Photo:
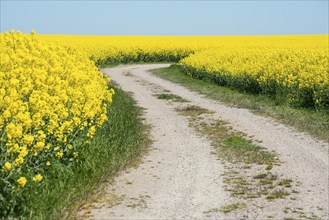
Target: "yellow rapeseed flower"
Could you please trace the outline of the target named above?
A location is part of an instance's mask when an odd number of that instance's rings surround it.
[[[20,156],[16,158],[18,159],[15,160],[15,166],[21,166],[24,162],[24,158]]]
[[[17,181],[17,182],[19,185],[19,186],[23,188],[23,186],[24,188],[27,182],[27,179],[24,177],[20,177]]]
[[[44,142],[40,141],[38,142],[34,145],[34,149],[38,151],[40,151],[44,148],[45,144]]]
[[[60,159],[63,157],[64,153],[61,151],[59,152],[57,152],[56,155],[57,158]]]
[[[9,171],[12,167],[11,163],[7,162],[3,165],[3,169],[6,171]]]
[[[23,140],[24,144],[29,145],[31,145],[32,144],[34,140],[34,136],[32,135],[24,135]]]
[[[78,152],[74,152],[73,154],[74,158],[78,157]]]
[[[37,182],[41,182],[43,178],[44,177],[40,174],[38,174],[33,177],[33,181]]]
[[[13,164],[21,170],[34,173],[33,167],[36,157],[46,161],[51,160],[54,156],[60,159],[66,155],[62,151],[68,143],[72,143],[74,137],[81,134],[84,142],[90,138],[83,132],[93,126],[102,126],[105,121],[106,108],[111,102],[113,91],[108,88],[108,83],[110,79],[99,72],[94,63],[83,50],[77,49],[74,45],[70,46],[58,43],[42,42],[33,29],[30,34],[24,34],[12,30],[8,33],[1,33],[0,49],[0,80],[1,84],[0,93],[0,131],[3,135],[1,142],[5,144],[0,147],[5,149],[4,153],[0,155],[0,162],[13,157]],[[0,172],[0,178],[5,178],[10,172]],[[6,170],[13,169],[6,163],[2,168]],[[49,166],[50,162],[45,162],[44,167]],[[90,122],[84,127],[82,122]],[[93,127],[88,134],[93,135]],[[67,149],[74,149],[69,144]],[[80,145],[74,146],[78,150]]]

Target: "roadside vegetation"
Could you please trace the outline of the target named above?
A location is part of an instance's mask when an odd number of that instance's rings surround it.
[[[35,219],[60,219],[71,218],[76,212],[79,206],[89,200],[96,191],[100,191],[107,183],[111,182],[114,175],[119,171],[130,166],[134,166],[140,162],[141,155],[146,152],[151,142],[147,134],[148,126],[143,123],[142,116],[142,109],[136,106],[135,102],[130,95],[124,92],[111,83],[110,87],[115,89],[116,93],[113,97],[113,104],[108,107],[107,112],[108,120],[97,131],[89,146],[86,146],[80,149],[78,160],[71,166],[59,166],[53,167],[53,171],[47,176],[47,180],[41,186],[30,189],[22,195],[22,199],[15,211],[7,215],[1,214],[0,216],[4,218],[22,218],[20,217]]]
[[[220,101],[232,106],[249,109],[258,114],[269,116],[281,122],[289,125],[299,130],[310,134],[319,139],[329,142],[329,109],[325,108],[321,109],[293,106],[286,102],[284,98],[277,96],[272,97],[265,94],[253,94],[245,91],[243,92],[235,88],[226,87],[220,86],[211,80],[206,78],[202,79],[198,79],[188,76],[184,71],[184,66],[173,64],[172,67],[153,70],[153,73],[158,76],[165,79],[182,85],[192,90],[205,95],[209,98]]]

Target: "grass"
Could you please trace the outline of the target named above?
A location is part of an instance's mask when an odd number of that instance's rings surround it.
[[[283,187],[288,188],[292,187],[292,179],[281,179],[267,170],[271,170],[274,165],[281,164],[275,152],[270,152],[266,149],[256,144],[248,138],[243,133],[235,131],[231,128],[227,122],[213,118],[210,111],[201,107],[192,105],[188,105],[184,107],[176,110],[182,115],[188,117],[189,123],[197,132],[208,137],[214,147],[219,158],[223,159],[227,165],[231,166],[228,171],[223,174],[224,178],[225,190],[230,192],[232,196],[243,199],[251,199],[263,197],[270,201],[288,196],[291,192],[281,189]],[[253,176],[243,175],[240,174],[242,167],[246,167],[248,165],[262,165],[263,171],[259,172]],[[232,204],[230,206],[210,210],[209,212],[220,211],[226,213],[242,207]],[[235,166],[240,164],[240,168]],[[251,167],[246,168],[251,169]]]
[[[266,151],[262,148],[254,144],[249,140],[245,138],[243,134],[233,131],[229,126],[228,128],[227,123],[221,120],[212,120],[209,122],[203,121],[202,115],[206,114],[210,115],[214,113],[213,112],[195,105],[189,105],[181,109],[177,109],[180,115],[187,116],[189,121],[190,125],[196,129],[196,131],[208,137],[212,144],[215,148],[217,152],[219,157],[224,159],[229,162],[243,162],[247,164],[253,163],[260,164],[271,164],[276,161],[275,155]]]
[[[206,136],[211,140],[212,144],[216,150],[219,157],[231,163],[242,162],[246,164],[264,164],[271,167],[279,162],[277,156],[272,152],[268,152],[266,149],[255,144],[250,140],[246,138],[244,134],[235,131],[230,128],[227,123],[221,120],[213,120],[209,123],[202,121],[198,121],[198,116],[203,113],[209,113],[209,111],[198,107],[198,108],[185,112],[181,113],[181,114],[189,116],[190,123],[195,127],[197,131]]]
[[[209,210],[204,212],[205,213],[222,212],[225,213],[225,214],[236,210],[240,210],[245,208],[247,207],[245,203],[232,203],[234,204],[229,204],[220,208],[216,208],[212,209]]]
[[[151,64],[149,63],[156,64],[165,64],[175,62],[173,61],[167,61],[149,60],[151,61],[145,60],[146,61],[130,60],[132,61],[121,62],[113,61],[109,61],[97,64],[97,67],[102,68],[111,68],[116,67],[122,65],[140,64]]]
[[[285,180],[281,180],[278,184],[279,186],[283,186],[287,188],[293,187],[291,185],[292,182],[294,182],[290,179],[283,179]]]
[[[286,194],[280,194],[280,192],[289,194],[289,192],[277,190],[277,186],[291,187],[292,181],[288,179],[280,180],[277,175],[273,175],[271,172],[259,173],[253,177],[249,177],[244,175],[240,175],[242,167],[247,167],[247,169],[251,169],[250,165],[263,165],[263,169],[269,170],[280,162],[275,152],[270,152],[254,143],[246,137],[243,133],[234,131],[225,121],[214,119],[210,111],[201,107],[192,105],[188,105],[184,107],[176,110],[182,115],[187,117],[189,121],[189,125],[195,129],[199,133],[207,137],[211,142],[219,158],[231,164],[229,170],[223,174],[224,178],[225,190],[230,192],[232,196],[239,198],[246,199],[265,197],[271,200],[279,198],[283,198]],[[220,209],[219,208],[211,210],[208,212],[221,211],[226,213],[236,209],[235,204]],[[241,164],[239,169],[232,164],[236,165]]]
[[[292,193],[292,191],[287,189],[293,186],[291,186],[292,181],[287,181],[289,182],[289,186],[282,185],[281,182],[286,182],[286,179],[282,180],[276,175],[272,174],[271,172],[265,173],[260,173],[256,175],[251,179],[250,177],[236,174],[236,171],[232,170],[224,172],[224,182],[226,185],[225,190],[230,192],[232,196],[244,199],[250,199],[263,197],[270,201],[278,199],[284,198]],[[282,188],[282,186],[285,187],[287,188]],[[257,180],[256,182],[253,180]]]
[[[214,113],[206,109],[202,108],[198,106],[192,105],[188,105],[188,106],[181,109],[177,109],[177,110],[181,115],[186,116],[194,116],[192,117],[198,116],[202,114],[212,114]]]
[[[250,109],[259,114],[269,116],[291,126],[295,127],[297,129],[308,133],[321,140],[329,142],[329,109],[316,110],[305,108],[301,108],[290,106],[281,100],[271,98],[265,95],[255,95],[241,92],[235,89],[219,86],[211,81],[206,79],[202,80],[196,79],[186,75],[183,71],[181,66],[177,65],[172,65],[171,67],[158,69],[151,71],[156,75],[167,80],[180,84],[192,90],[203,94],[209,98],[220,101],[232,106]]]
[[[277,175],[273,175],[273,174],[269,172],[269,173],[264,174],[267,175],[262,177],[264,178],[259,178],[260,180],[259,179],[259,184],[263,186],[266,185],[270,185],[271,187],[274,183],[274,181],[278,179],[278,176]],[[258,179],[256,177],[258,176],[255,176],[254,179]],[[260,175],[262,175],[261,173]]]
[[[280,198],[284,198],[289,195],[290,195],[290,193],[284,190],[277,190],[269,194],[266,198],[266,199],[271,200],[272,200]]]
[[[187,100],[186,100],[181,97],[180,96],[168,93],[160,93],[162,94],[157,94],[157,98],[160,99],[167,100],[171,100],[175,102],[187,102]]]
[[[230,170],[224,173],[224,183],[226,184],[225,189],[225,190],[230,192],[232,196],[242,198],[250,198],[250,196],[251,194],[254,199],[256,193],[252,192],[255,190],[253,188],[255,187],[252,183],[245,178],[237,174],[233,173],[232,174]]]
[[[226,206],[221,207],[219,210],[220,211],[224,213],[228,213],[235,210],[242,209],[246,207],[246,204],[242,203],[233,203],[235,204],[230,204]]]
[[[267,173],[262,173],[260,174],[259,174],[253,177],[255,179],[263,179],[267,177]]]
[[[113,99],[113,103],[108,110],[108,115],[109,119],[102,128],[98,130],[96,135],[92,141],[90,146],[79,151],[80,162],[76,167],[66,168],[62,168],[58,174],[49,177],[43,188],[35,192],[31,192],[33,195],[28,202],[32,209],[30,218],[37,219],[62,219],[69,218],[76,213],[77,207],[82,203],[87,200],[94,194],[96,189],[102,188],[118,171],[128,166],[133,166],[139,163],[142,153],[145,152],[151,141],[148,138],[147,132],[148,128],[142,121],[141,117],[142,109],[136,107],[135,102],[130,96],[119,89],[115,88],[116,93]]]
[[[238,161],[239,162],[243,162],[247,164],[253,163],[260,164],[264,164],[271,165],[276,162],[276,158],[274,154],[265,150],[265,149],[252,143],[252,141],[247,139],[243,136],[239,134],[231,134],[226,137],[222,140],[221,146],[219,150],[224,154],[226,158],[230,158],[230,160],[234,162]]]

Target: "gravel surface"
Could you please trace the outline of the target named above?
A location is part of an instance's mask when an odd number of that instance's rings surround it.
[[[104,197],[108,198],[94,204],[93,209],[89,210],[91,215],[81,215],[82,217],[96,219],[235,219],[239,218],[248,219],[263,219],[267,218],[282,219],[293,216],[299,218],[312,217],[322,219],[328,219],[328,155],[329,144],[316,140],[306,134],[298,132],[269,118],[257,115],[246,109],[229,107],[219,102],[208,99],[181,86],[159,78],[151,74],[148,70],[170,66],[166,64],[150,64],[146,65],[130,65],[102,70],[108,75],[125,91],[132,93],[139,106],[145,108],[145,115],[146,123],[152,125],[151,137],[154,141],[152,149],[145,157],[142,164],[118,175],[114,184],[108,186],[107,193]],[[226,214],[215,209],[242,201],[230,195],[225,189],[223,181],[223,174],[226,168],[225,162],[219,161],[217,156],[212,153],[213,149],[208,139],[199,135],[190,125],[187,118],[178,114],[176,110],[178,104],[158,99],[154,94],[159,94],[164,91],[168,91],[189,101],[189,104],[199,106],[214,112],[210,117],[226,121],[236,130],[244,133],[270,151],[276,151],[282,164],[273,168],[273,172],[279,175],[293,180],[295,190],[299,192],[294,198],[290,197],[273,201],[262,199],[246,200],[247,207]]]

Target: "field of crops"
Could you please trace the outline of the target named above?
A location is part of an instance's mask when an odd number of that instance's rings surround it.
[[[42,182],[53,167],[73,164],[78,157],[79,150],[82,146],[87,145],[89,141],[94,135],[97,127],[101,127],[106,120],[107,107],[112,101],[113,90],[108,89],[108,80],[98,70],[94,64],[84,53],[74,49],[61,46],[43,44],[35,39],[35,34],[25,35],[14,31],[1,35],[0,99],[0,196],[1,216],[6,216],[20,200],[22,193],[32,187],[36,187]]]
[[[79,157],[79,149],[88,146],[89,141],[106,120],[107,106],[111,104],[114,91],[108,88],[108,79],[98,71],[97,66],[106,63],[153,62],[180,62],[187,74],[197,78],[208,78],[221,85],[257,94],[266,94],[273,97],[279,95],[293,105],[304,106],[320,109],[329,107],[329,72],[328,35],[255,37],[125,37],[49,35],[25,34],[12,31],[1,35],[0,96],[0,202],[3,216],[14,211],[15,204],[19,203],[22,193],[43,183],[54,166],[72,166]]]
[[[325,108],[329,106],[329,72],[328,35],[283,36],[231,37],[117,37],[95,36],[63,36],[39,35],[40,40],[47,42],[55,42],[76,47],[86,52],[90,58],[98,64],[109,62],[124,62],[181,62],[185,67],[186,73],[196,78],[210,78],[220,85],[237,88],[243,91],[266,94],[270,96],[281,96],[293,105],[317,108]]]

